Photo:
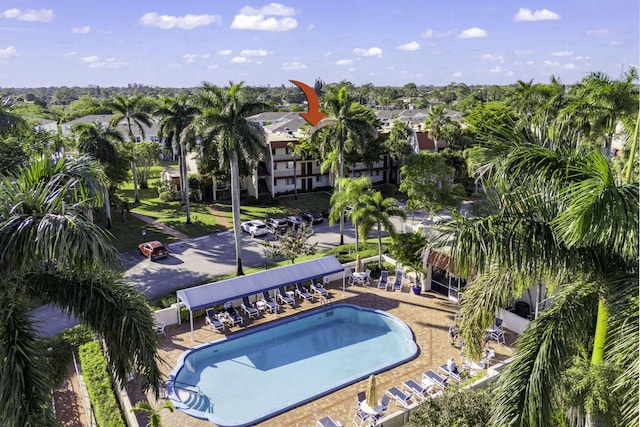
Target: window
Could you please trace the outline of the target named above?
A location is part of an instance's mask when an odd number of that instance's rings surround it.
[[[286,168],[289,169],[293,169],[294,165],[293,166],[293,161],[289,161],[288,163],[287,161],[287,165]]]
[[[271,147],[273,148],[271,150],[272,155],[275,155],[276,153],[276,148]]]
[[[274,170],[277,170],[278,168],[278,163],[276,162],[274,162],[273,165]]]
[[[295,184],[294,178],[290,177],[292,178],[286,178],[286,183],[287,185],[291,185]]]
[[[322,177],[323,176],[318,175],[317,177],[316,175],[316,182],[320,182]]]

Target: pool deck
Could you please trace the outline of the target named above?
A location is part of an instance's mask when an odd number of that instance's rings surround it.
[[[352,286],[343,291],[340,283],[333,283],[327,286],[331,293],[330,303],[348,303],[386,311],[403,320],[413,331],[419,350],[417,358],[375,376],[379,395],[392,386],[400,386],[408,379],[420,379],[424,371],[435,369],[453,355],[458,364],[462,363],[460,346],[450,346],[448,339],[448,332],[458,305],[445,297],[432,291],[415,296],[407,285],[402,292],[383,291],[373,287]],[[352,424],[357,392],[366,390],[366,379],[257,424],[261,426],[293,427],[297,426],[314,427],[318,419],[328,415],[345,426]],[[168,363],[161,369],[166,376],[173,370],[182,351],[218,339],[224,336],[204,324],[204,318],[194,319],[194,338],[192,342],[189,324],[168,326],[159,354]],[[322,304],[317,299],[315,303],[304,301],[298,304],[296,308],[284,307],[277,317],[269,313],[247,323],[247,327],[235,326],[227,334],[318,307]],[[188,416],[177,410],[172,413],[162,410],[162,425],[187,427],[212,426],[209,422]],[[496,362],[512,356],[512,350],[509,346],[517,336],[506,329],[505,334],[507,346],[491,342],[491,347],[496,353]],[[247,387],[263,387],[266,394],[270,392],[267,384],[247,384]],[[282,378],[282,381],[304,381],[304,378]],[[396,406],[392,403],[390,410],[395,412]]]

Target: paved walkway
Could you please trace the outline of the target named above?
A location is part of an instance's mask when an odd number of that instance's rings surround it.
[[[181,240],[187,240],[191,238],[183,233],[167,226],[146,215],[132,211],[128,212],[133,216],[154,227]]]

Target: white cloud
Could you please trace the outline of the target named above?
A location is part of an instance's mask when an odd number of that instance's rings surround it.
[[[208,26],[215,23],[221,24],[221,17],[218,15],[193,15],[189,14],[181,17],[177,17],[168,15],[160,15],[154,12],[150,12],[142,16],[139,21],[140,25],[155,27],[162,29],[171,29],[176,28],[188,30],[204,26]]]
[[[294,61],[292,62],[286,62],[282,64],[282,68],[288,70],[296,70],[307,69],[306,65],[298,61]]]
[[[232,64],[233,63],[246,63],[251,62],[251,59],[243,56],[236,56],[231,59]]]
[[[12,19],[17,19],[22,21],[33,22],[49,22],[53,20],[55,15],[52,9],[42,9],[38,10],[32,9],[23,10],[15,8],[5,10],[2,14],[5,18]]]
[[[364,49],[358,48],[354,49],[354,53],[358,56],[374,56],[378,58],[382,58],[383,56],[383,50],[377,47],[370,47],[372,48]]]
[[[219,55],[224,56],[230,55],[232,54],[232,50],[228,49],[224,49],[226,50],[220,50],[216,53]]]
[[[561,68],[569,70],[575,69],[576,67],[574,63],[569,63],[562,65],[562,67]]]
[[[529,56],[534,54],[534,51],[529,49],[527,50],[516,50],[515,53],[516,55],[523,56]]]
[[[432,29],[428,29],[422,33],[421,34],[422,37],[425,38],[431,38],[433,36],[434,32]]]
[[[464,39],[469,38],[483,38],[488,36],[488,34],[485,30],[478,27],[472,27],[461,32],[458,36],[458,38]]]
[[[496,61],[503,62],[505,61],[505,57],[503,55],[489,54],[484,54],[479,57],[483,60],[492,61]]]
[[[407,43],[397,46],[396,49],[403,51],[416,51],[420,49],[420,45],[417,41],[413,41],[408,43]]]
[[[614,41],[610,41],[609,44],[611,46],[616,47],[624,44],[623,43],[623,42],[615,40]]]
[[[344,59],[336,61],[336,65],[349,65],[353,64],[353,61],[349,59]]]
[[[558,57],[568,57],[574,54],[573,53],[572,51],[557,51],[551,53],[551,56]]]
[[[295,9],[281,4],[273,2],[259,9],[248,6],[242,8],[239,14],[235,15],[234,19],[231,25],[231,29],[270,31],[288,31],[297,28],[297,19],[290,17],[296,13]],[[283,17],[277,19],[275,16]]]
[[[215,69],[219,68],[219,65],[215,64],[213,64],[208,66],[207,65],[207,69]]]
[[[606,36],[610,34],[611,34],[611,30],[607,29],[599,29],[595,30],[589,30],[587,31],[587,35],[598,36]]]
[[[582,56],[578,55],[580,56],[576,56],[574,59],[578,61],[590,60],[590,57],[588,56]]]
[[[241,14],[253,16],[261,15],[290,16],[294,15],[296,12],[294,8],[283,5],[279,3],[272,2],[268,5],[258,9],[248,6],[243,7],[240,11]]]
[[[267,52],[269,51],[261,49],[259,50],[242,50],[239,55],[242,56],[265,56],[269,53]]]
[[[86,25],[88,26],[76,27],[72,28],[72,33],[77,34],[86,34],[90,32],[90,26]]]
[[[529,8],[520,8],[514,18],[514,21],[519,22],[541,21],[544,20],[560,20],[560,15],[547,9],[537,10],[532,12]]]
[[[18,58],[20,55],[17,50],[12,46],[10,46],[4,49],[0,49],[0,63],[5,63],[10,60],[16,58]]]
[[[71,51],[66,53],[62,56],[67,57],[71,57],[76,55],[78,53],[75,51]]]
[[[126,66],[126,63],[115,58],[110,57],[103,59],[97,56],[91,56],[80,58],[80,61],[84,62],[91,68],[116,69],[123,68],[121,67]]]
[[[198,56],[197,54],[186,54],[182,57],[185,63],[195,63]]]
[[[463,73],[460,71],[456,72],[453,75],[453,77],[459,78],[463,76]]]
[[[491,74],[496,74],[504,72],[505,70],[499,66],[497,66],[487,71]]]

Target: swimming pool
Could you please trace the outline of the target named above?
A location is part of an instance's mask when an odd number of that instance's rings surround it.
[[[367,377],[371,374],[389,369],[416,357],[418,350],[410,328],[398,318],[384,312],[347,304],[332,305],[240,332],[229,337],[196,347],[183,353],[168,380],[167,389],[169,398],[176,408],[189,415],[209,421],[223,427],[251,425],[305,403]]]

